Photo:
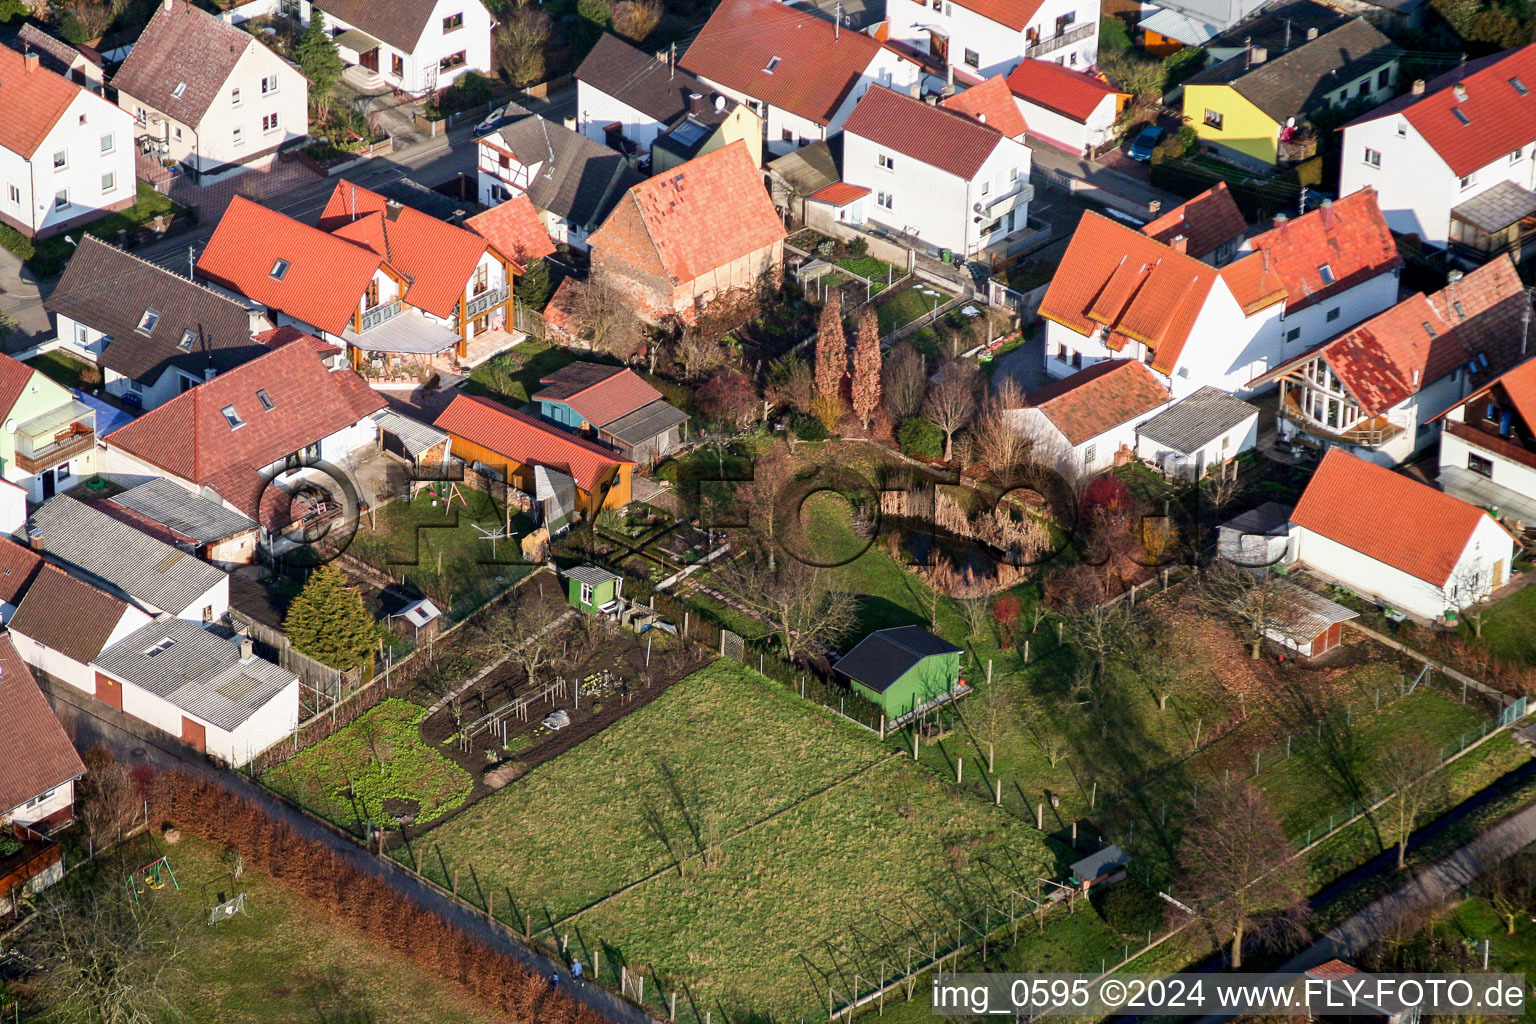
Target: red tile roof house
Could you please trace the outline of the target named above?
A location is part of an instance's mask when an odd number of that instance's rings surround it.
[[[1432,419],[1522,360],[1522,319],[1530,314],[1530,302],[1512,260],[1506,254],[1429,295],[1418,293],[1328,342],[1281,364],[1254,383],[1280,383],[1277,429],[1280,440],[1295,439],[1315,448],[1336,446],[1388,467],[1405,461],[1436,439]]]
[[[0,914],[9,914],[18,898],[35,893],[63,879],[63,850],[48,838],[73,822],[74,785],[87,771],[27,666],[7,635],[0,634],[0,737],[0,826],[9,825],[13,835],[24,843],[21,850],[0,860]]]
[[[374,380],[414,386],[437,370],[478,362],[511,344],[512,288],[523,267],[475,232],[446,223],[346,181],[340,181],[315,228],[238,196],[232,201],[197,263],[200,278],[268,307],[281,325],[292,325],[345,348],[354,367]]]
[[[1025,57],[1084,71],[1097,63],[1098,9],[1079,0],[948,0],[938,9],[917,0],[887,0],[886,15],[892,37],[916,45],[958,70],[981,75],[1006,74]]]
[[[1219,267],[1229,262],[1236,256],[1248,228],[1247,222],[1232,196],[1228,184],[1224,181],[1142,226],[1142,233],[1213,266]]]
[[[1030,137],[1079,156],[1091,155],[1114,142],[1114,123],[1129,96],[1097,78],[1064,68],[1048,60],[1024,60],[1008,74],[1007,83],[1014,96],[1019,110],[1029,127]]]
[[[1133,458],[1137,425],[1171,405],[1172,400],[1164,382],[1141,362],[1129,360],[1105,360],[1029,394],[1022,408],[1010,412],[1010,417],[1025,435],[1035,440],[1039,456],[1069,473],[1085,477]]]
[[[1479,261],[1501,244],[1530,239],[1530,218],[1536,213],[1536,74],[1536,44],[1469,62],[1427,83],[1415,81],[1409,92],[1361,116],[1343,129],[1341,183],[1344,192],[1368,186],[1375,189],[1391,229],[1441,247],[1454,243],[1458,253]]]
[[[682,442],[689,416],[666,401],[659,392],[629,368],[577,361],[538,381],[543,387],[531,396],[544,418],[574,432],[592,432],[603,444],[608,444],[636,463],[649,463],[671,452]]]
[[[1400,474],[1337,449],[1329,449],[1291,515],[1290,545],[1287,560],[1366,598],[1423,621],[1435,621],[1477,602],[1508,580],[1514,549],[1512,536],[1486,511]]]
[[[309,339],[301,337],[187,392],[105,437],[107,474],[113,482],[130,487],[161,477],[262,524],[265,543],[281,548],[285,541],[275,536],[297,513],[282,496],[284,487],[306,477],[305,466],[318,462],[340,467],[373,454],[379,441],[379,423],[373,418],[387,403],[350,369],[329,370]],[[370,502],[373,495],[357,495]]]
[[[932,250],[948,249],[968,259],[986,251],[1003,255],[1028,232],[1028,208],[1035,191],[1030,183],[1031,150],[1002,130],[945,106],[932,105],[882,86],[871,87],[844,125],[843,182],[874,194],[861,204],[865,219],[904,236],[913,237]]]
[[[877,82],[905,91],[921,86],[925,70],[916,60],[866,34],[839,27],[817,13],[796,8],[771,0],[722,0],[680,61],[680,67],[735,101],[746,104],[765,119],[768,158],[780,156],[808,143],[828,138],[840,128],[866,90]]]
[[[31,237],[48,237],[135,204],[135,122],[127,110],[42,66],[39,54],[24,55],[8,47],[0,47],[0,178],[9,184],[0,204],[0,221]]]
[[[1438,485],[1448,493],[1484,507],[1492,507],[1519,518],[1523,523],[1536,527],[1536,359],[1531,359],[1485,384],[1441,414]]]
[[[766,281],[776,287],[782,275],[785,229],[744,144],[738,141],[692,160],[630,189],[599,229],[590,236],[592,277],[611,282],[634,301],[638,315],[654,323],[673,316],[692,323],[701,309],[720,295],[739,289],[754,289]]]
[[[1247,241],[1237,260],[1217,269],[1123,224],[1091,212],[1085,213],[1041,302],[1040,315],[1046,319],[1047,373],[1060,378],[1104,358],[1139,358],[1168,381],[1176,399],[1208,386],[1232,393],[1251,393],[1256,379],[1300,353],[1396,303],[1401,258],[1368,189],[1290,221],[1278,218],[1274,228]]]

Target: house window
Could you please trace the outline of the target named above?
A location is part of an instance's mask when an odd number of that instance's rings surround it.
[[[967,47],[964,51],[963,58],[965,64],[973,68],[979,68],[979,53]]]
[[[184,330],[177,347],[181,352],[189,352],[192,348],[196,337],[196,333],[193,329],[189,328]]]
[[[1488,478],[1492,477],[1493,464],[1491,460],[1474,454],[1469,454],[1467,466],[1468,470],[1474,473]]]
[[[279,77],[274,73],[273,75],[264,76],[261,80],[261,95],[266,96],[277,92],[279,88]]]
[[[894,199],[894,194],[881,191],[877,193],[877,205],[885,209],[889,210],[893,209]]]
[[[1335,322],[1339,317],[1341,312],[1339,307],[1334,307],[1327,311],[1325,319],[1328,322]]]
[[[1517,164],[1523,157],[1523,146],[1510,153],[1509,158],[1509,164]]]
[[[1370,79],[1365,79],[1360,82],[1356,91],[1356,97],[1364,97],[1368,95],[1370,91]]]
[[[68,159],[67,150],[59,150],[54,153],[53,158],[53,168],[56,170],[66,169],[68,166]]]
[[[270,272],[269,276],[275,280],[281,281],[290,268],[290,262],[284,259],[277,259],[274,264]]]
[[[235,409],[231,404],[222,408],[221,412],[232,429],[237,429],[245,425],[245,421],[240,417]]]
[[[113,133],[106,133],[101,138],[101,147],[100,151],[103,155],[115,152],[115,137]]]
[[[580,603],[589,605],[593,602],[594,589],[592,584],[583,582],[580,587]]]
[[[132,393],[137,394],[141,392],[142,386],[137,380],[130,378],[125,378],[123,382],[126,391]]]
[[[467,63],[466,51],[461,50],[443,57],[439,63],[440,72],[447,72],[463,66]]]
[[[794,133],[789,129],[783,129],[781,132],[781,140],[785,142],[794,142]]]
[[[404,78],[404,66],[403,57],[399,54],[393,54],[391,58],[391,69],[393,77],[400,78]]]
[[[271,411],[275,408],[275,404],[269,393],[266,389],[258,389],[257,396],[262,406],[265,411]]]
[[[1336,278],[1330,264],[1326,264],[1319,265],[1318,270],[1320,278],[1325,286],[1335,283]]]
[[[457,30],[463,27],[464,21],[463,13],[456,13],[443,18],[442,24],[442,30],[444,34]]]
[[[1299,340],[1301,333],[1301,328],[1292,328],[1286,332],[1285,339],[1286,342],[1293,342]]]
[[[88,329],[84,324],[75,324],[74,339],[76,346],[83,349],[88,347]]]
[[[1093,467],[1096,453],[1096,444],[1088,444],[1083,450],[1083,464],[1085,469]]]
[[[1386,88],[1390,81],[1390,68],[1382,68],[1378,74],[1376,86],[1378,90]]]
[[[1464,191],[1476,184],[1476,173],[1474,172],[1459,179],[1459,188]]]
[[[233,128],[232,137],[232,144],[236,147],[243,146],[243,128],[239,127]]]
[[[115,191],[116,185],[115,172],[105,172],[101,178],[101,190],[104,195]]]
[[[483,263],[476,267],[474,274],[473,283],[473,294],[477,296],[488,290],[489,286],[489,267]]]
[[[14,205],[19,205],[20,199],[20,190],[15,186],[11,184],[8,188],[9,201]]]
[[[1223,114],[1208,108],[1204,110],[1203,122],[1206,126],[1218,131],[1222,130],[1223,120]]]
[[[152,309],[146,309],[142,315],[140,320],[135,328],[137,332],[147,335],[151,334],[160,319],[160,313]]]
[[[183,80],[176,85],[171,94],[173,99],[179,99],[184,95],[187,85]]]
[[[232,89],[231,95],[232,107],[239,108],[242,104],[242,92],[241,88],[237,87]]]
[[[61,211],[70,207],[69,189],[63,189],[56,192],[55,199],[55,208]]]
[[[894,170],[894,159],[887,154],[881,153],[877,157],[879,167],[889,171]]]
[[[1369,166],[1380,169],[1381,164],[1381,155],[1380,151],[1367,147],[1364,150],[1364,162]]]
[[[275,112],[263,116],[262,123],[262,129],[264,134],[269,134],[279,129],[279,114]]]
[[[179,126],[174,129],[174,137],[177,141],[181,141],[183,137],[182,130]]]

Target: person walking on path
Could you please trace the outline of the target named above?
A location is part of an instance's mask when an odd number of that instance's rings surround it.
[[[580,981],[583,975],[584,968],[580,960],[578,959],[572,961],[571,970],[571,974],[574,981]]]

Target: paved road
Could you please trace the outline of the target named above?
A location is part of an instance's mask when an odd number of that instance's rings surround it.
[[[159,770],[180,770],[217,783],[233,796],[251,801],[274,819],[289,825],[298,835],[325,845],[355,868],[386,880],[407,898],[544,978],[558,971],[562,978],[561,991],[615,1024],[659,1024],[654,1019],[625,1000],[594,984],[573,982],[566,967],[529,948],[514,933],[416,879],[393,860],[371,856],[354,839],[299,812],[239,774],[215,768],[185,748],[165,740],[143,724],[64,685],[42,682],[42,687],[80,750],[102,745],[125,764],[146,763]]]

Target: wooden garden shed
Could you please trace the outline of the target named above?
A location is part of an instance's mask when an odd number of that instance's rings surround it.
[[[884,708],[887,718],[897,721],[926,706],[937,706],[963,691],[960,660],[961,649],[916,625],[873,631],[833,665],[834,669],[849,679],[854,690]]]
[[[561,572],[568,579],[568,603],[582,612],[596,614],[603,612],[621,596],[623,577],[608,570],[589,564],[585,564]]]

